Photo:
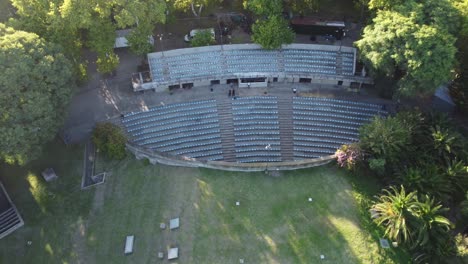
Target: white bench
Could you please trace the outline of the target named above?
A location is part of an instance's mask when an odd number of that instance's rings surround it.
[[[124,254],[127,255],[132,254],[133,252],[134,236],[135,235],[130,235],[132,236],[127,236],[126,238]]]

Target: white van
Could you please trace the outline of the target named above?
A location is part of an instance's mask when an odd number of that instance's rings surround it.
[[[215,39],[215,32],[214,28],[208,28],[206,29],[194,29],[189,32],[189,34],[186,34],[184,37],[184,41],[186,42],[190,42],[193,37],[199,32],[208,31],[211,33],[213,40]]]

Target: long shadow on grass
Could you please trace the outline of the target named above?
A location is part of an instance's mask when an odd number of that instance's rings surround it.
[[[242,258],[249,262],[288,263],[311,263],[320,261],[320,255],[324,255],[327,263],[359,263],[368,261],[381,263],[392,257],[373,245],[375,252],[369,252],[369,246],[375,242],[360,225],[358,210],[353,198],[351,186],[343,174],[330,167],[322,167],[311,169],[287,172],[278,178],[273,178],[262,173],[239,173],[202,170],[203,176],[198,178],[200,193],[199,215],[194,253],[196,262],[225,263],[237,261]],[[308,202],[308,197],[314,198],[312,202]],[[237,207],[236,202],[241,203]]]
[[[82,147],[74,146],[66,148],[60,143],[55,141],[46,147],[46,155],[41,158],[22,167],[3,164],[0,168],[0,177],[25,222],[24,226],[0,241],[0,263],[53,263],[72,262],[76,256],[72,242],[72,236],[88,213],[92,192],[80,192],[82,157]],[[43,180],[40,173],[47,167],[53,167],[59,177],[56,181],[47,183]],[[33,242],[28,246],[28,241]]]

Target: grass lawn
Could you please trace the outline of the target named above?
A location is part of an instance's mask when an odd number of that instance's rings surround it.
[[[147,165],[130,157],[122,161],[103,164],[110,174],[103,185],[84,191],[80,191],[82,156],[82,147],[63,149],[53,144],[47,157],[25,169],[1,166],[0,176],[25,220],[26,226],[0,241],[0,263],[158,263],[157,253],[172,245],[179,247],[180,263],[238,263],[241,257],[248,263],[319,263],[321,254],[325,255],[324,263],[406,263],[405,255],[393,249],[386,251],[379,248],[376,239],[378,235],[371,225],[364,220],[369,217],[359,213],[357,201],[365,200],[374,190],[375,185],[355,177],[351,177],[331,166],[297,171],[284,172],[282,176],[275,178],[259,173],[236,173],[202,169]],[[46,184],[36,176],[45,166],[53,166],[61,179],[53,183]],[[172,217],[181,217],[181,227],[176,231],[160,230],[159,223],[168,221]],[[125,236],[130,234],[136,235],[134,253],[129,256],[122,255]],[[28,239],[33,242],[31,246],[27,246]],[[311,196],[314,202],[306,201]],[[234,204],[240,200],[240,207]]]

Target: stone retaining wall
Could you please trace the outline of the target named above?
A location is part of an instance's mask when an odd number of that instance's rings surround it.
[[[170,155],[161,153],[135,146],[133,144],[127,143],[127,149],[132,153],[133,153],[138,160],[147,158],[152,164],[157,164],[157,163],[174,166],[191,167],[197,167],[233,171],[240,171],[247,172],[271,170],[291,170],[315,167],[327,164],[336,159],[334,155],[325,156],[320,158],[312,159],[307,159],[299,161],[276,162],[272,163],[239,163],[219,161],[201,161],[196,159]]]

